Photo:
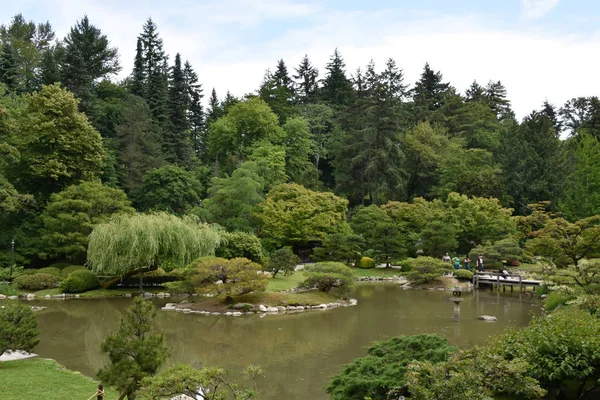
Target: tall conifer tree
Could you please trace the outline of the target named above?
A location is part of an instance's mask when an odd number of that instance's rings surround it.
[[[169,117],[169,125],[163,137],[162,145],[165,158],[167,162],[183,165],[188,165],[191,161],[190,143],[188,134],[189,130],[189,126],[187,113],[189,98],[184,73],[181,62],[181,57],[178,52],[175,57],[175,61],[170,73],[168,105]]]
[[[297,81],[295,82],[296,88],[296,98],[299,103],[311,103],[315,102],[318,88],[318,69],[312,65],[307,55],[305,54],[301,62],[297,68],[295,68],[296,74],[292,77]]]
[[[347,77],[345,71],[345,64],[339,52],[336,48],[326,67],[326,75],[323,81],[323,85],[321,91],[320,90],[322,100],[331,104],[332,105],[342,106],[351,104],[353,96],[353,91],[352,82]]]

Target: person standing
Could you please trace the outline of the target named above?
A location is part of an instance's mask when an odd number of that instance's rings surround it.
[[[469,255],[465,255],[464,262],[464,267],[466,270],[470,270],[470,261],[471,261],[468,256]]]
[[[441,258],[442,262],[449,263],[451,263],[451,259],[448,253],[444,253],[446,254]]]
[[[461,267],[460,260],[458,256],[456,256],[451,260],[453,261],[454,269],[456,270],[461,269]]]
[[[477,271],[482,272],[484,271],[484,267],[483,256],[481,255],[479,255],[477,261]]]

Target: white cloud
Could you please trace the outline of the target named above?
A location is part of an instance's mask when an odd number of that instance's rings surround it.
[[[559,0],[521,0],[523,13],[526,18],[530,19],[534,19],[539,18],[543,16],[549,12],[559,4]]]

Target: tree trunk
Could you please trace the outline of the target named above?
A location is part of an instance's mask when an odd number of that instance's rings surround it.
[[[131,271],[121,276],[118,276],[108,281],[102,285],[102,288],[106,289],[111,287],[118,283],[121,279],[126,278],[128,278],[139,273],[143,273],[152,271],[157,269],[159,267],[157,266],[153,266],[151,267],[145,267],[134,270]]]

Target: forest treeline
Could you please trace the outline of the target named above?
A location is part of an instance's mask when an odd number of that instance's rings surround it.
[[[289,66],[281,59],[266,74],[257,90],[238,99],[230,94],[204,93],[212,77],[199,77],[183,54],[166,55],[157,25],[148,18],[137,39],[133,69],[122,82],[115,79],[121,71],[118,51],[86,15],[74,24],[65,38],[57,38],[50,23],[34,23],[19,14],[0,29],[0,265],[8,266],[12,238],[17,243],[16,254],[18,264],[44,265],[57,260],[84,261],[88,235],[95,225],[118,213],[164,211],[178,215],[191,214],[227,229],[257,235],[264,247],[299,246],[327,239],[332,248],[341,248],[336,236],[342,232],[347,242],[358,233],[357,243],[372,240],[371,246],[400,246],[411,254],[427,225],[430,233],[443,231],[454,237],[449,246],[466,250],[502,235],[462,211],[467,208],[499,216],[502,234],[514,232],[514,226],[505,229],[507,214],[528,215],[532,211],[527,204],[549,202],[549,210],[575,220],[600,213],[600,99],[579,96],[558,107],[547,102],[518,122],[501,81],[475,82],[462,94],[427,63],[417,83],[406,82],[400,65],[391,58],[382,66],[372,62],[350,73],[337,48],[322,71],[305,55],[298,66]],[[411,209],[412,220],[399,228],[393,212]],[[434,210],[419,222],[418,213],[422,209]],[[348,223],[348,213],[358,217]]]

